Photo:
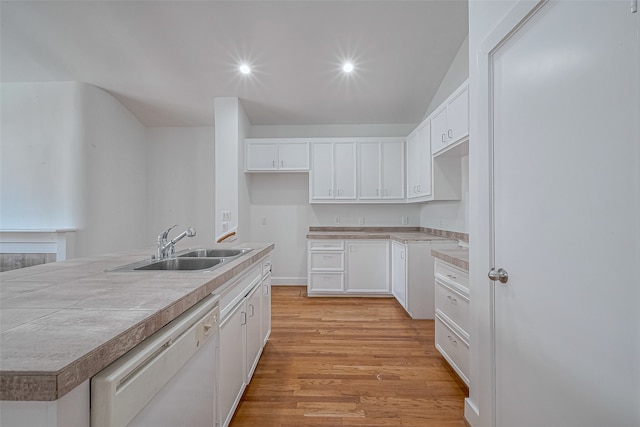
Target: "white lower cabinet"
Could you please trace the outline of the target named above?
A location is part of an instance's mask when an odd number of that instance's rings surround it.
[[[356,240],[352,241],[347,241],[347,261],[345,294],[390,294],[390,282],[389,273],[390,269],[389,254],[389,241],[363,240]]]
[[[385,240],[310,240],[308,244],[308,296],[357,294],[366,295],[390,295],[390,289],[390,257],[389,242]]]
[[[342,240],[310,240],[308,243],[308,277],[307,279],[308,295],[338,295],[344,293],[345,265],[345,242]]]
[[[250,382],[270,331],[271,319],[270,259],[266,258],[256,264],[241,278],[220,292],[221,321],[220,326],[219,353],[219,403],[219,426],[228,427],[246,386]]]
[[[449,263],[435,259],[435,297],[436,320],[435,324],[436,340],[436,347],[464,382],[469,386],[469,345],[470,341],[469,328],[469,279],[468,272],[464,271]]]
[[[228,426],[246,385],[245,369],[246,361],[246,353],[244,349],[245,336],[246,332],[245,328],[246,314],[243,301],[234,308],[220,325],[219,355],[219,404],[221,425]]]
[[[391,264],[392,292],[398,301],[413,319],[435,319],[435,292],[433,284],[434,270],[434,260],[431,254],[431,250],[438,245],[454,243],[451,241],[440,241],[434,242],[412,242],[404,243],[392,241],[392,260]]]
[[[259,283],[249,294],[246,298],[245,304],[246,316],[246,369],[246,383],[249,383],[257,365],[263,347],[263,343],[261,327],[262,313],[262,287]]]
[[[266,344],[271,332],[271,260],[269,256],[263,263],[262,297],[262,313],[261,332],[263,345]]]

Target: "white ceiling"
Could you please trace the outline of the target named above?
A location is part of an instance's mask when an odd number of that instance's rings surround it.
[[[416,123],[420,121],[468,31],[467,0],[419,1],[15,1],[1,1],[1,77],[3,82],[30,81],[78,81],[95,85],[112,93],[147,126],[209,126],[213,124],[213,98],[229,96],[239,97],[253,125],[392,124]],[[237,68],[242,60],[250,63],[255,71],[251,76],[240,75]],[[357,68],[348,76],[341,72],[341,61],[351,59]]]

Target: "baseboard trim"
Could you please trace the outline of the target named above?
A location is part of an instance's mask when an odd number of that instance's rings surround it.
[[[466,424],[470,427],[476,426],[480,425],[480,418],[479,414],[478,409],[475,405],[469,398],[465,398],[464,405],[464,420]]]

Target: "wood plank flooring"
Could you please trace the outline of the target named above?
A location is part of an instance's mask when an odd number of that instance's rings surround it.
[[[272,293],[272,332],[252,380],[248,386],[231,423],[231,427],[375,426],[466,427],[463,417],[463,403],[468,391],[434,347],[434,322],[429,320],[412,320],[393,298],[306,298],[306,287],[274,286]]]

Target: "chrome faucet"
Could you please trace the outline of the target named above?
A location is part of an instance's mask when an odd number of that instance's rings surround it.
[[[157,259],[163,259],[171,257],[175,254],[175,244],[180,240],[185,237],[192,237],[196,235],[196,231],[194,227],[189,227],[183,232],[168,242],[168,235],[171,229],[172,229],[178,225],[174,225],[158,235],[157,244],[158,244],[157,251]]]

